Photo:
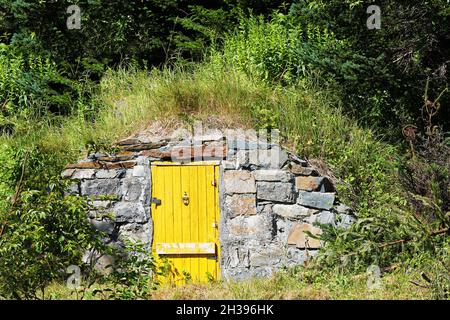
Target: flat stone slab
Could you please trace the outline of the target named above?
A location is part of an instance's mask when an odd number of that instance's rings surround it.
[[[303,249],[317,249],[321,247],[321,240],[310,237],[306,232],[310,232],[312,235],[316,235],[318,236],[322,234],[322,230],[307,223],[298,223],[293,227],[289,233],[287,241],[289,245],[294,245],[298,248]]]
[[[297,204],[290,205],[280,204],[275,204],[273,207],[273,213],[284,218],[288,219],[299,220],[310,216],[319,212],[319,210],[308,208],[305,207]]]
[[[133,144],[119,145],[125,151],[139,151],[153,149],[157,149],[168,144],[168,141],[162,140],[160,141],[150,142]]]
[[[295,178],[295,180],[296,186],[298,190],[313,191],[327,192],[331,192],[335,190],[332,184],[329,180],[329,179],[325,177],[303,176],[299,176]]]
[[[93,179],[96,173],[96,170],[92,169],[79,170],[79,169],[75,171],[71,177],[72,179],[85,180],[89,179]]]
[[[102,168],[102,165],[100,163],[92,161],[83,161],[74,164],[70,164],[66,166],[66,169],[98,169]]]
[[[235,195],[230,195],[226,197],[225,204],[230,217],[256,215],[257,213],[256,202],[256,198],[255,194],[233,194]]]
[[[131,138],[127,138],[119,141],[116,143],[119,147],[120,146],[134,145],[137,144],[144,142],[138,138],[133,137]]]
[[[334,212],[328,211],[323,211],[319,213],[309,217],[308,222],[311,224],[317,223],[323,225],[331,225],[336,226],[336,215]]]
[[[269,149],[274,145],[265,142],[257,141],[253,141],[238,139],[231,139],[233,140],[228,140],[228,148],[232,150],[253,150],[260,149],[265,150]]]
[[[281,170],[270,169],[268,170],[255,170],[254,172],[255,180],[258,181],[271,181],[288,182],[292,180],[293,180],[293,175],[288,172]]]
[[[293,184],[285,182],[257,182],[257,199],[278,202],[291,203],[295,203],[296,193],[295,193]]]
[[[112,179],[116,178],[121,177],[125,174],[125,170],[124,169],[114,170],[110,170],[102,169],[97,171],[95,177],[98,179]]]
[[[101,166],[102,168],[110,170],[119,169],[129,169],[133,168],[136,164],[136,162],[134,161],[126,161],[122,162],[106,163],[102,163]]]
[[[319,176],[319,175],[318,171],[311,167],[305,167],[299,164],[291,162],[289,169],[290,172],[296,175],[309,176]]]
[[[139,155],[142,156],[158,159],[164,160],[168,160],[171,159],[171,155],[170,151],[164,150],[155,149],[151,150],[145,150],[140,152]]]
[[[242,170],[228,170],[230,171],[225,171],[223,179],[224,183],[225,191],[227,194],[231,194],[238,193],[236,194],[247,193],[256,193],[256,188],[254,176],[251,172]]]
[[[96,160],[108,162],[113,162],[128,161],[133,159],[139,154],[129,151],[123,151],[125,152],[120,152],[114,155],[110,156],[106,156],[106,155],[95,157]]]
[[[61,177],[64,179],[70,179],[75,172],[75,169],[68,169],[64,170],[61,174]]]
[[[84,195],[91,196],[98,196],[109,195],[120,196],[120,179],[99,179],[97,180],[88,180],[81,183],[81,195],[86,196]]]
[[[255,215],[251,216],[239,216],[228,221],[228,225],[229,235],[233,238],[239,239],[240,238],[248,238],[263,239],[267,238],[271,236],[271,225],[264,216],[260,215]]]
[[[297,203],[301,205],[313,208],[329,210],[333,207],[334,202],[335,198],[335,193],[328,193],[314,192],[300,191],[298,198]]]

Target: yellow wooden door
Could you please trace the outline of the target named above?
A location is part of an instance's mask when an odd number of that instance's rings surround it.
[[[219,215],[218,192],[218,166],[209,164],[194,164],[182,165],[163,163],[154,163],[152,167],[152,214],[154,231],[152,250],[162,273],[158,278],[164,282],[173,282],[177,284],[182,284],[190,281],[195,282],[205,282],[220,279],[219,261],[220,255],[218,235]]]

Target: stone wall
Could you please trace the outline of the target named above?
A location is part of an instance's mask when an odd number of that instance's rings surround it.
[[[305,230],[319,236],[322,230],[313,223],[328,224],[345,227],[353,221],[348,208],[337,203],[333,184],[325,177],[320,177],[317,171],[306,162],[275,147],[268,150],[229,150],[235,153],[235,157],[224,165],[221,176],[221,214],[222,222],[220,227],[221,259],[223,277],[239,279],[254,276],[268,276],[279,268],[302,264],[309,258],[316,254],[322,243],[318,240],[307,236]],[[267,158],[275,156],[279,161],[267,161]]]
[[[106,165],[100,165],[99,160],[107,156],[97,154],[82,162],[71,165],[63,172],[63,177],[75,180],[68,192],[87,197],[95,209],[90,212],[89,217],[92,225],[101,231],[106,232],[109,236],[108,242],[122,244],[127,238],[151,245],[152,227],[150,202],[151,196],[151,176],[148,158],[135,155],[128,155],[127,161],[123,161],[124,154],[119,154]]]
[[[151,246],[153,230],[151,215],[151,161],[187,161],[216,160],[220,167],[219,195],[221,216],[219,229],[221,248],[221,267],[224,278],[244,279],[253,276],[266,276],[283,267],[301,264],[316,254],[321,245],[320,241],[307,235],[306,230],[319,236],[321,229],[315,223],[346,227],[353,221],[349,208],[337,202],[333,183],[327,178],[322,176],[305,161],[283,150],[279,145],[236,138],[227,138],[217,133],[192,140],[168,138],[151,139],[131,138],[117,143],[121,151],[113,155],[95,154],[76,164],[68,165],[62,176],[75,181],[69,192],[88,197],[95,208],[89,217],[93,226],[109,234],[109,243],[120,244],[126,239],[133,239]],[[202,141],[200,145],[190,145],[194,141]]]

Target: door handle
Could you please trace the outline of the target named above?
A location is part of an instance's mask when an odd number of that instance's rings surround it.
[[[183,203],[185,206],[189,205],[189,202],[190,200],[188,195],[185,191],[182,198]]]

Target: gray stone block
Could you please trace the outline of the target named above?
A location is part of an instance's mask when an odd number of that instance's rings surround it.
[[[145,184],[144,182],[139,180],[139,179],[132,178],[128,179],[128,178],[122,180],[122,193],[125,201],[137,201],[141,198]]]
[[[133,169],[133,177],[146,177],[150,176],[150,167],[147,165],[136,165]]]
[[[298,220],[305,218],[314,214],[318,212],[318,210],[309,208],[296,204],[291,205],[281,204],[275,204],[273,207],[273,213],[281,217],[289,219]]]
[[[312,192],[300,191],[297,202],[298,204],[309,207],[328,210],[332,208],[335,198],[335,193],[328,193]]]
[[[120,187],[120,179],[99,179],[97,180],[89,180],[82,182],[81,187],[81,193],[84,197],[86,195],[89,196],[95,196],[110,195],[121,196]]]
[[[233,195],[227,195],[225,202],[225,206],[229,217],[244,216],[254,215],[257,213],[256,208],[256,198],[255,194],[235,194]]]
[[[331,225],[336,226],[336,214],[332,212],[328,211],[323,211],[319,213],[310,217],[307,221],[312,224],[316,223],[326,225]]]
[[[114,222],[107,219],[98,220],[96,219],[90,219],[90,222],[93,227],[101,232],[104,232],[108,234],[112,234],[115,228],[115,224]]]
[[[236,165],[236,161],[230,160],[224,160],[223,162],[222,160],[222,165],[225,170],[236,170],[239,168]]]
[[[272,233],[273,229],[272,222],[266,216],[260,215],[256,215],[252,216],[239,216],[229,220],[227,224],[227,228],[229,233],[229,237],[233,239],[244,239],[248,238],[257,239],[268,239],[272,237]]]
[[[79,182],[74,182],[67,188],[66,193],[68,195],[80,195],[80,187]]]
[[[138,203],[132,202],[117,202],[113,207],[111,211],[114,215],[114,217],[116,222],[127,222],[131,223],[132,222],[143,223],[148,221],[149,217],[149,213],[144,207],[142,203],[136,202]]]
[[[120,178],[124,176],[125,172],[124,170],[110,170],[100,169],[102,170],[97,170],[95,177],[98,179],[109,179]]]
[[[265,247],[262,246],[251,251],[250,252],[249,262],[251,267],[259,267],[270,266],[274,267],[280,264],[285,256],[285,252],[280,246],[272,245]]]
[[[244,247],[245,246],[240,245],[236,246],[236,245],[228,247],[226,249],[222,251],[223,257],[223,261],[222,265],[226,268],[235,268],[242,267],[247,268],[249,265],[249,250]]]
[[[224,172],[224,177],[223,179],[225,191],[227,194],[242,193],[255,193],[256,191],[255,180],[252,173],[248,171],[240,170],[230,170]]]
[[[282,170],[272,169],[268,169],[266,170],[258,170],[254,171],[255,180],[258,181],[288,182],[292,181],[294,176],[290,173]]]
[[[150,238],[151,236],[150,228],[148,223],[131,223],[120,226],[119,233],[119,239],[123,241],[131,240],[136,242],[149,244],[151,240]]]
[[[252,150],[248,152],[247,166],[251,168],[270,169],[281,169],[288,160],[288,154],[279,147],[275,147],[268,150]]]
[[[293,184],[289,183],[279,182],[257,182],[257,199],[278,202],[291,203],[295,203],[296,194],[294,189]]]

